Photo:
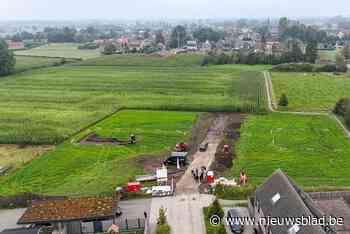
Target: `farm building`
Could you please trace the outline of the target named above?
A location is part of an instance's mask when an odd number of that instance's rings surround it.
[[[257,188],[253,196],[249,199],[248,203],[251,216],[256,218],[257,221],[261,217],[283,218],[294,217],[309,217],[319,219],[326,216],[316,205],[309,195],[304,192],[284,173],[280,170],[277,170],[273,175],[268,178],[264,184]],[[335,227],[328,226],[328,219],[327,219],[324,226],[318,225],[265,225],[257,224],[255,228],[258,233],[269,233],[273,234],[286,233],[310,234],[335,233]]]
[[[61,199],[45,201],[33,202],[30,208],[29,207],[20,219],[19,218],[18,224],[23,225],[50,226],[53,228],[53,232],[61,234],[71,234],[94,233],[106,232],[112,225],[117,217],[118,207],[118,202],[113,198],[94,198],[81,198]]]
[[[24,43],[22,42],[16,42],[8,40],[9,41],[6,41],[7,44],[9,49],[11,50],[15,50],[24,49],[25,47]]]

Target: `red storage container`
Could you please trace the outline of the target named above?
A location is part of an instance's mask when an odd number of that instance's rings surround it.
[[[207,180],[208,184],[210,184],[214,183],[215,177],[214,176],[214,172],[212,171],[208,171],[207,174]]]
[[[127,192],[139,192],[141,189],[141,184],[138,182],[130,182],[129,184],[128,182],[127,188]]]

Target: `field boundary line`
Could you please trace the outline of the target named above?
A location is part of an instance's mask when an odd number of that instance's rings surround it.
[[[347,137],[350,138],[350,131],[348,129],[338,117],[334,114],[330,114],[331,117],[335,119],[335,120],[341,127],[344,131]]]
[[[328,112],[303,112],[283,111],[279,111],[275,109],[274,108],[274,104],[272,99],[273,91],[271,76],[269,72],[267,71],[263,71],[265,82],[267,94],[268,102],[268,107],[271,112],[278,113],[282,113],[299,115],[310,116],[328,116],[332,119],[334,119],[337,123],[343,130],[347,138],[350,138],[350,132],[348,129],[338,117],[332,113]]]
[[[58,145],[64,143],[67,139],[71,139],[68,141],[73,144],[75,140],[75,137],[79,134],[85,131],[91,127],[101,122],[114,115],[123,110],[125,109],[123,108],[118,108],[118,109],[112,112],[97,120],[93,122],[79,130],[71,134],[68,138],[57,144]]]

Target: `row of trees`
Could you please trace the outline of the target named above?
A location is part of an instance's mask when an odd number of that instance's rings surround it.
[[[3,40],[0,39],[0,76],[4,76],[10,74],[14,71],[15,64],[16,62],[13,52],[8,49],[8,47],[7,43]]]
[[[298,39],[306,43],[307,43],[311,41],[315,41],[318,43],[324,43],[335,44],[337,40],[337,36],[329,36],[326,31],[320,30],[318,28],[311,26],[307,26],[298,22],[289,20],[288,18],[284,17],[280,19],[279,24],[279,36],[282,41],[287,39],[289,38],[293,38]]]
[[[202,43],[207,41],[207,40],[211,42],[216,42],[224,38],[224,32],[215,30],[209,27],[200,27],[195,29],[191,34],[187,32],[186,28],[181,25],[177,25],[172,31],[170,38],[169,47],[172,48],[182,48],[185,44],[187,40],[191,40],[192,39],[197,40],[197,41]]]

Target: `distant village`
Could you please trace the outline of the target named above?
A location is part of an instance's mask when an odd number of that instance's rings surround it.
[[[79,43],[79,49],[86,50],[99,50],[104,54],[116,54],[133,53],[166,55],[170,54],[187,53],[237,53],[237,59],[230,59],[227,63],[243,63],[254,64],[259,63],[276,64],[288,62],[306,62],[324,64],[334,64],[336,54],[342,54],[345,60],[350,60],[350,50],[343,53],[344,47],[350,43],[350,21],[346,18],[305,22],[282,18],[273,20],[242,20],[217,22],[213,21],[164,23],[160,22],[112,24],[112,23],[105,24],[67,25],[61,24],[56,27],[33,23],[20,27],[12,27],[8,25],[0,30],[0,37],[5,38],[10,49],[15,50],[22,50],[34,48],[49,43]]]

